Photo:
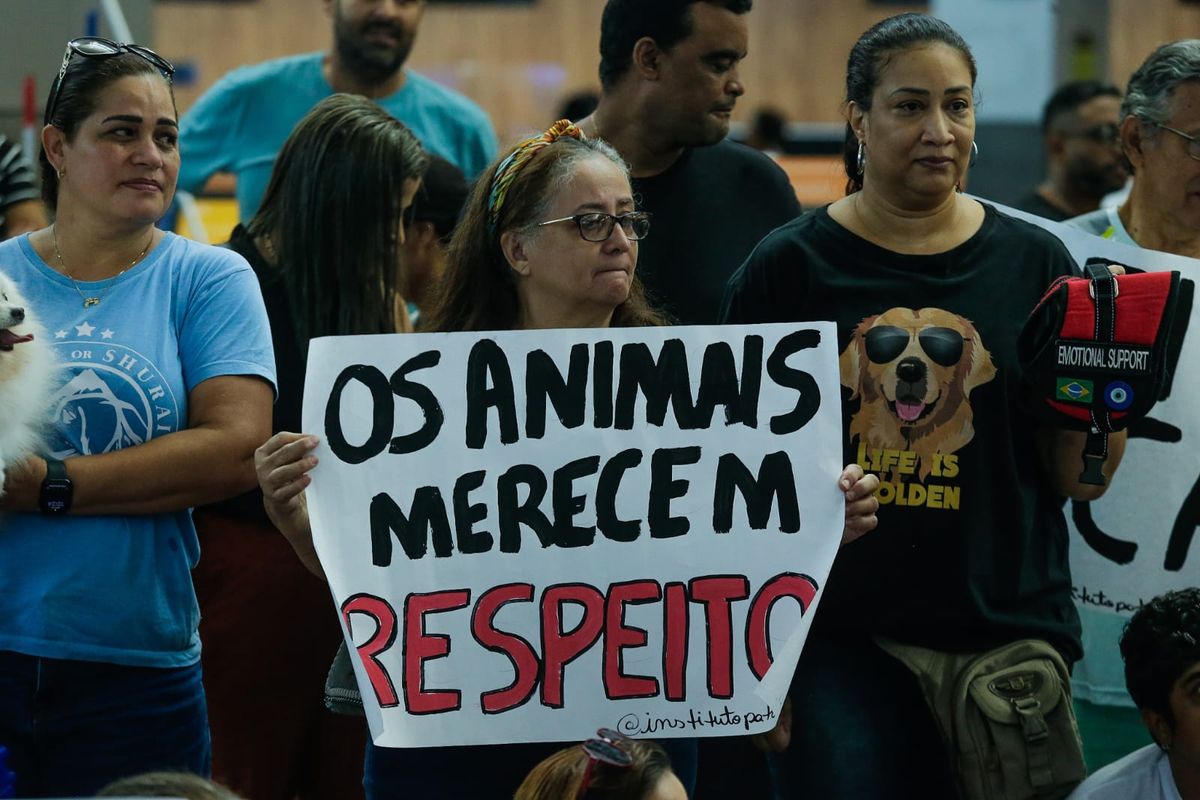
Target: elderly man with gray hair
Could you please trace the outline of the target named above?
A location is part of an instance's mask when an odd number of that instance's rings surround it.
[[[1132,185],[1127,200],[1118,208],[1103,208],[1072,219],[1067,223],[1123,244],[1195,258],[1200,257],[1200,38],[1172,42],[1156,49],[1132,75],[1120,109],[1120,148],[1132,170]],[[1145,739],[1138,711],[1120,683],[1120,660],[1112,630],[1101,625],[1096,616],[1081,613],[1087,652],[1075,671],[1076,710],[1088,768],[1094,770],[1137,749]],[[1162,523],[1153,508],[1138,511],[1137,521],[1150,529],[1161,529]],[[1087,574],[1074,575],[1078,585],[1088,584]]]
[[[1069,223],[1101,236],[1130,245],[1191,257],[1200,257],[1200,39],[1188,39],[1164,45],[1153,52],[1131,77],[1121,108],[1120,145],[1134,175],[1129,198],[1117,209],[1102,209],[1073,219]]]

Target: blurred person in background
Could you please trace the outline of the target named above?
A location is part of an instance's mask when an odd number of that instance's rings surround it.
[[[758,150],[773,156],[782,154],[785,149],[785,132],[787,121],[783,113],[775,109],[769,108],[759,108],[754,115],[745,144]]]
[[[1121,93],[1114,85],[1093,80],[1070,82],[1058,88],[1048,100],[1043,110],[1042,129],[1047,165],[1047,177],[1032,193],[1015,204],[1016,208],[1055,221],[1060,221],[1096,210],[1105,196],[1122,188],[1128,176],[1119,141]]]
[[[571,94],[564,99],[556,116],[557,119],[565,119],[576,122],[590,115],[597,107],[600,97],[597,92],[590,90],[585,90]]]
[[[278,151],[298,121],[320,100],[336,92],[361,95],[373,100],[408,127],[427,151],[444,157],[473,179],[486,165],[496,150],[495,134],[487,114],[471,100],[404,66],[414,44],[428,0],[321,0],[332,25],[332,44],[329,51],[290,56],[236,69],[217,81],[183,117],[180,134],[181,149],[186,155],[179,182],[181,190],[197,193],[215,173],[234,173],[240,221],[246,222],[256,213]]]
[[[655,234],[642,248],[639,271],[651,300],[678,323],[715,324],[726,281],[764,235],[800,214],[800,205],[785,173],[768,157],[744,145],[726,140],[733,110],[745,90],[739,67],[749,48],[748,19],[752,0],[608,0],[602,16],[600,42],[602,96],[595,113],[578,123],[589,135],[607,139],[631,166],[634,191],[644,209],[655,215]]]
[[[1131,168],[1133,178],[1128,199],[1117,208],[1099,210],[1072,220],[1073,225],[1124,244],[1195,258],[1200,257],[1200,39],[1174,41],[1155,50],[1132,76],[1120,109],[1120,147]]]
[[[0,240],[13,237],[45,227],[47,220],[33,172],[20,147],[0,133]]]
[[[469,187],[461,171],[447,161],[436,156],[429,156],[429,163],[405,220],[404,255],[400,290],[408,304],[411,320],[414,326],[420,325],[420,311],[428,306],[433,292],[445,269],[446,251],[464,207],[469,191]]]

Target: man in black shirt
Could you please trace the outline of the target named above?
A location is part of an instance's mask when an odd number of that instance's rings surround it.
[[[632,167],[633,187],[640,206],[654,215],[652,234],[640,244],[638,271],[653,301],[678,323],[715,324],[726,281],[765,234],[800,214],[799,204],[784,172],[769,158],[745,146],[726,141],[732,110],[744,90],[737,70],[748,49],[747,15],[753,0],[608,0],[603,13],[600,47],[602,95],[597,111],[579,123],[587,134],[609,140]]]
[[[1054,221],[1060,221],[1096,210],[1104,196],[1121,188],[1127,177],[1126,165],[1118,146],[1121,95],[1118,89],[1110,84],[1089,80],[1066,83],[1053,94],[1044,107],[1042,125],[1047,158],[1047,178],[1030,195],[1015,204],[1017,208]]]

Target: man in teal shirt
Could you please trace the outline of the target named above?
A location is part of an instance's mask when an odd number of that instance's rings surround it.
[[[496,151],[496,137],[487,114],[468,98],[404,67],[428,0],[323,0],[333,24],[333,47],[327,52],[296,55],[236,69],[215,83],[182,118],[180,137],[183,159],[178,188],[197,193],[214,173],[229,172],[236,175],[240,221],[245,222],[256,212],[279,150],[296,123],[321,99],[338,91],[370,97],[413,131],[425,148],[455,164],[470,178],[482,171]]]

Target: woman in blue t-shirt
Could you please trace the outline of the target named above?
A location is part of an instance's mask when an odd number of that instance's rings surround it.
[[[92,37],[70,41],[47,103],[42,139],[43,195],[56,220],[47,228],[0,244],[0,269],[14,282],[43,327],[58,368],[58,382],[43,402],[52,416],[44,448],[7,471],[0,511],[0,742],[9,750],[20,796],[88,795],[116,778],[153,769],[182,768],[207,774],[210,748],[199,662],[198,613],[189,573],[200,555],[188,508],[245,491],[254,484],[252,450],[269,434],[274,372],[269,334],[260,293],[246,261],[231,252],[190,242],[154,227],[172,200],[180,162],[170,64],[148,49]]]

